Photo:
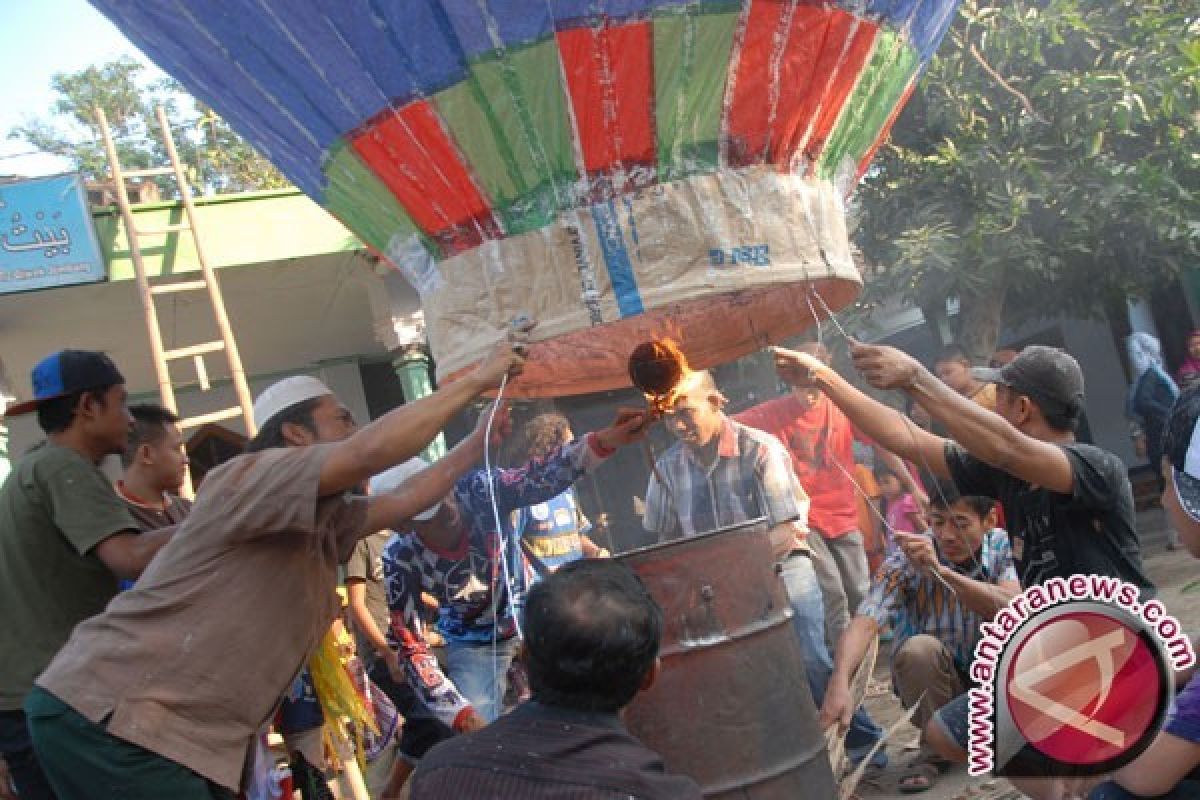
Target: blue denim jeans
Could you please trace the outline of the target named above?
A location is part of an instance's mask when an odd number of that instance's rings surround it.
[[[821,590],[811,559],[806,555],[794,553],[782,562],[781,576],[785,584],[793,611],[793,624],[800,642],[805,667],[814,702],[819,709],[823,702],[826,689],[832,673],[833,663],[825,642],[825,618]],[[882,729],[874,723],[864,708],[860,707],[853,716],[846,738],[846,746],[852,757],[862,757],[883,734]]]
[[[447,640],[445,651],[447,675],[483,719],[490,723],[498,717],[503,709],[503,701],[507,686],[507,672],[517,652],[518,642],[516,637],[496,642],[463,642]]]

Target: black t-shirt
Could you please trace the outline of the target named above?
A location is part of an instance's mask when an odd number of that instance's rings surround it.
[[[1061,446],[1071,463],[1074,485],[1072,494],[1062,494],[1038,487],[975,458],[954,442],[946,443],[945,458],[960,494],[990,496],[1003,504],[1019,578],[1023,588],[1054,578],[1082,574],[1114,576],[1142,588],[1144,595],[1153,594],[1154,588],[1143,569],[1135,524],[1135,511],[1130,482],[1124,464],[1113,454],[1091,445],[1076,443]]]

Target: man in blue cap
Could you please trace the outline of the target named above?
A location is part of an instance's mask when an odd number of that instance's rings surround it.
[[[22,705],[36,678],[62,646],[77,623],[102,611],[117,591],[119,579],[136,579],[174,529],[143,535],[98,465],[106,456],[124,451],[132,420],[127,408],[124,377],[104,353],[64,349],[37,363],[32,373],[34,399],[8,408],[6,416],[35,412],[48,441],[21,459],[0,490],[0,605],[5,611],[0,631],[0,746],[21,800],[53,798],[30,744]]]

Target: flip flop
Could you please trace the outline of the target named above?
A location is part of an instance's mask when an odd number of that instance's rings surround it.
[[[933,788],[938,778],[950,768],[951,763],[938,758],[926,758],[914,762],[903,773],[897,786],[898,791],[902,794],[913,794],[925,792]]]

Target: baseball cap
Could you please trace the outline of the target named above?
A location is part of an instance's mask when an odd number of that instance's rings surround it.
[[[57,351],[36,364],[32,371],[33,400],[13,405],[6,409],[4,416],[9,417],[32,412],[43,402],[81,391],[125,383],[125,379],[108,356],[99,351],[67,350]]]
[[[276,415],[298,404],[315,398],[334,394],[325,383],[311,376],[303,375],[286,378],[273,384],[261,393],[255,401],[253,409],[255,425],[261,428]]]
[[[1174,470],[1174,483],[1181,507],[1194,520],[1200,523],[1200,431],[1197,427],[1197,421],[1200,416],[1200,386],[1183,392],[1176,401],[1169,416],[1163,442],[1163,451]]]
[[[1033,345],[1023,349],[1019,355],[1005,366],[998,368],[977,368],[972,370],[972,374],[977,380],[1004,385],[1017,393],[1029,396],[1037,402],[1044,414],[1057,412],[1070,416],[1077,414],[1084,405],[1084,380],[1082,370],[1074,357],[1057,348],[1038,345]]]
[[[372,495],[392,492],[408,479],[428,466],[421,458],[413,458],[372,477],[369,482],[370,491]],[[431,520],[442,506],[440,501],[417,514],[413,515],[412,519],[423,522]]]

